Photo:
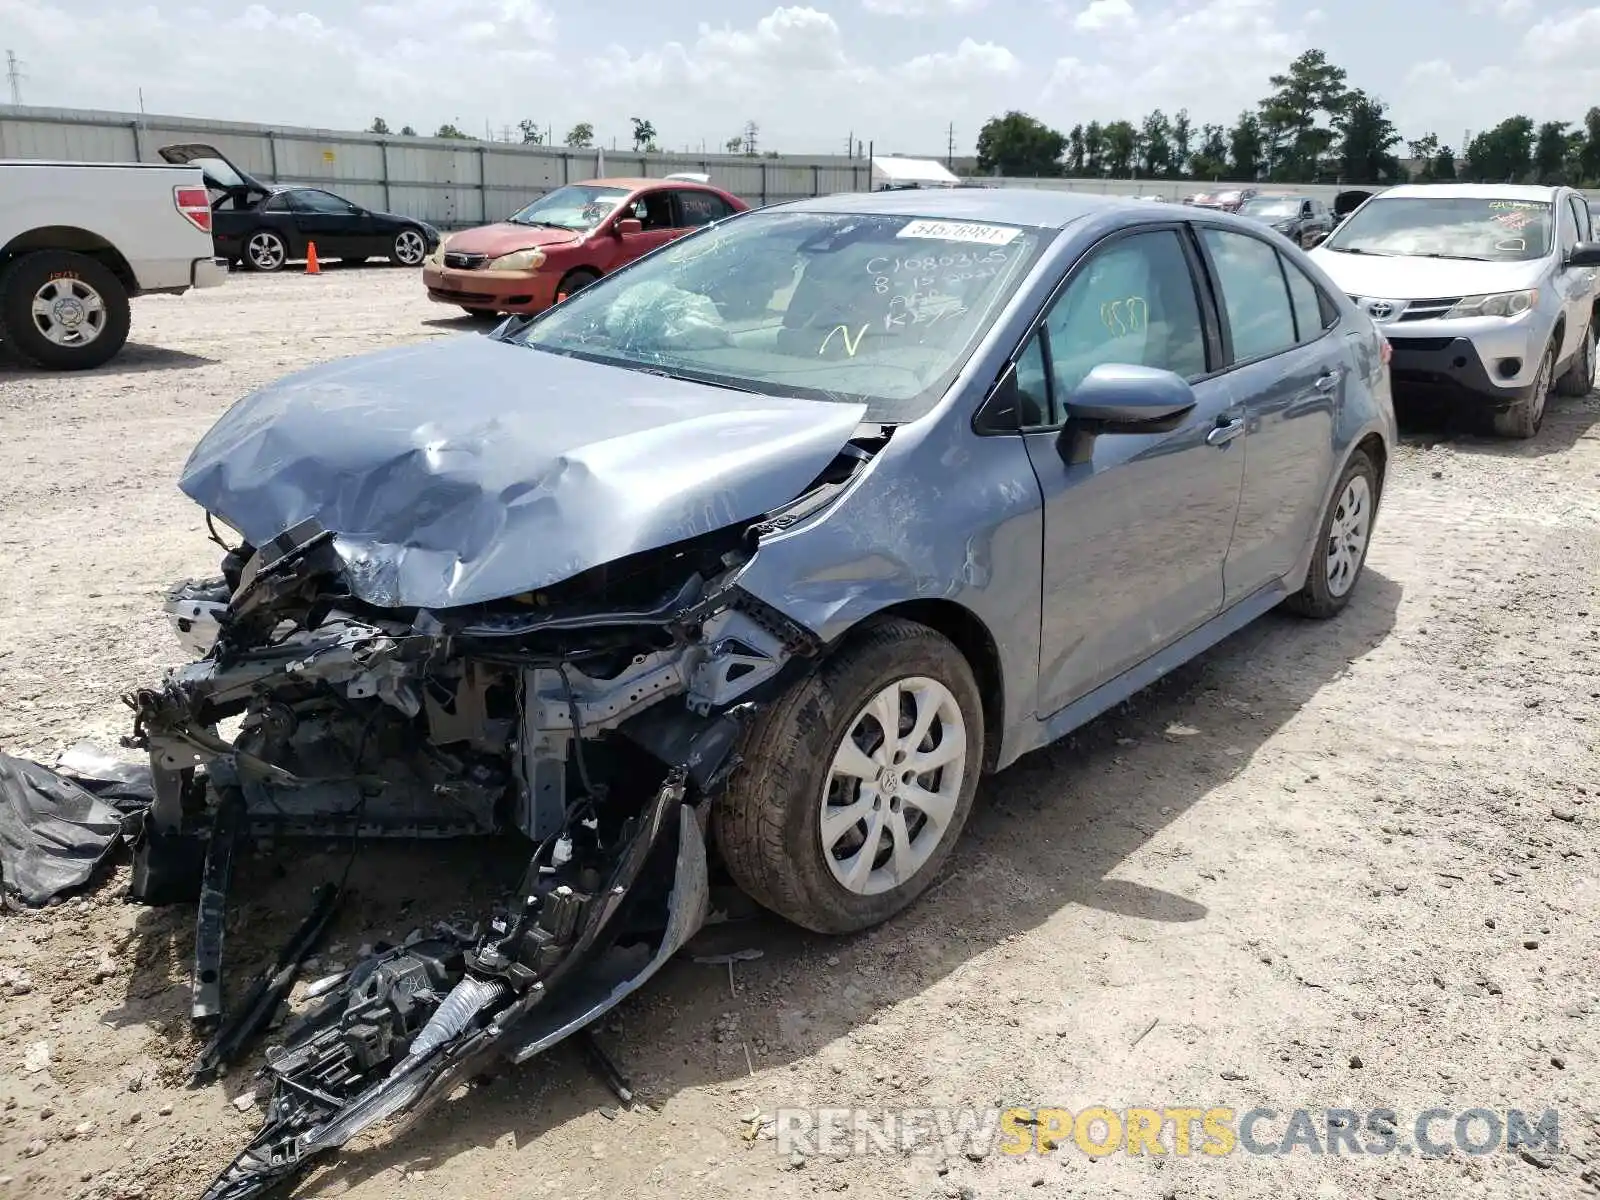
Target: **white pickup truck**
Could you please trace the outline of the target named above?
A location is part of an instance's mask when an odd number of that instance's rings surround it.
[[[199,168],[161,165],[0,160],[0,342],[13,354],[42,368],[70,370],[100,366],[119,352],[129,332],[129,297],[152,293],[179,294],[193,287],[217,286],[226,280],[227,264],[214,256],[211,203]]]

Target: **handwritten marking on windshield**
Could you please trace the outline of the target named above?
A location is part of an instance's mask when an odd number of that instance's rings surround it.
[[[843,343],[847,356],[851,358],[855,357],[861,341],[868,329],[868,324],[863,324],[853,340],[849,329],[846,325],[840,324],[832,329],[825,338],[819,348],[818,355],[824,355],[835,335],[842,335]]]

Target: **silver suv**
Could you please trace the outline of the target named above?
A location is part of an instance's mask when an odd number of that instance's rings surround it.
[[[1491,411],[1496,433],[1527,439],[1538,433],[1551,386],[1564,395],[1587,395],[1595,373],[1597,273],[1600,257],[1585,196],[1567,187],[1436,184],[1395,186],[1364,201],[1311,256],[1379,327],[1393,346],[1392,369],[1396,388],[1443,388],[1481,403]]]

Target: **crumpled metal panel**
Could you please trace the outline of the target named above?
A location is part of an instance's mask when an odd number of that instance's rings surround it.
[[[593,567],[757,517],[799,495],[853,435],[865,414],[865,405],[766,397],[597,364],[469,335],[360,356],[294,374],[236,403],[198,443],[183,470],[183,492],[259,545],[307,517],[334,531],[351,589],[362,600],[384,607],[447,608],[498,599],[557,583]]]

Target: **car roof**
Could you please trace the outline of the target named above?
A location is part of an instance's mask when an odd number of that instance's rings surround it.
[[[633,191],[653,187],[665,187],[674,189],[718,191],[714,186],[686,180],[644,177],[607,177],[573,181],[574,186],[601,186]]]
[[[1552,186],[1503,184],[1443,183],[1428,184],[1406,184],[1393,186],[1383,191],[1383,197],[1422,197],[1551,201],[1559,189]]]
[[[767,211],[800,211],[839,214],[873,214],[964,221],[984,221],[1058,229],[1091,214],[1104,215],[1121,209],[1143,221],[1149,219],[1149,208],[1135,197],[1117,197],[1062,190],[1005,188],[953,189],[915,189],[868,193],[841,193],[771,206]]]

